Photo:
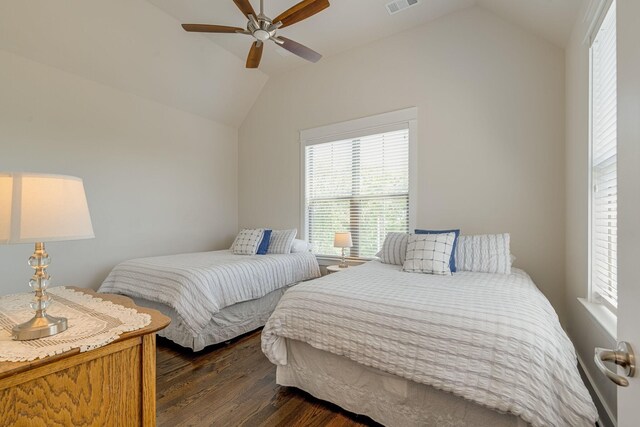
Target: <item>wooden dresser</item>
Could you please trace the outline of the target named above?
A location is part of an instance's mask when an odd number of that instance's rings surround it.
[[[0,426],[156,426],[156,345],[155,332],[165,328],[171,320],[157,311],[137,306],[127,297],[99,293],[100,298],[150,314],[152,318],[151,324],[144,328],[121,335],[119,339],[107,345],[91,351],[81,353],[76,349],[62,354],[28,362],[0,362]],[[93,290],[75,289],[95,296]]]

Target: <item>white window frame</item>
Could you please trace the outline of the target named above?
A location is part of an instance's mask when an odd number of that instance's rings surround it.
[[[414,230],[416,222],[417,192],[417,136],[418,128],[417,119],[418,111],[416,106],[404,109],[309,129],[300,131],[300,163],[301,167],[300,182],[300,222],[301,238],[308,241],[308,226],[305,206],[306,194],[306,161],[305,154],[307,145],[312,145],[360,137],[382,133],[392,130],[397,130],[397,126],[404,124],[408,126],[409,134],[409,230]],[[339,257],[326,256],[322,255],[322,258],[331,259],[338,259]],[[365,260],[370,258],[360,257],[350,259]]]
[[[615,324],[616,310],[612,305],[594,298],[593,282],[592,278],[593,266],[593,190],[594,186],[593,173],[593,148],[594,144],[593,137],[593,54],[592,47],[597,35],[608,12],[612,5],[614,0],[606,0],[601,3],[590,26],[588,36],[589,60],[589,78],[588,82],[589,86],[588,92],[589,98],[588,123],[588,162],[587,166],[588,174],[588,267],[588,294],[587,299],[588,303],[597,305],[603,308],[606,314],[601,313],[595,317],[604,325]],[[587,307],[591,313],[600,309]],[[605,329],[610,330],[611,328],[605,326]]]

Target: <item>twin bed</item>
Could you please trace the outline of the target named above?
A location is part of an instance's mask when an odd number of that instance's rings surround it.
[[[451,275],[406,273],[400,265],[371,261],[321,278],[316,257],[308,252],[273,255],[234,255],[230,250],[130,260],[115,267],[99,291],[129,295],[140,305],[153,307],[172,317],[172,324],[159,334],[196,351],[263,326],[262,351],[277,368],[277,384],[300,388],[317,397],[390,426],[436,425],[441,426],[484,425],[501,426],[593,426],[598,415],[577,370],[574,348],[560,325],[555,311],[525,272],[511,268],[507,274],[461,271]],[[459,262],[469,263],[471,255],[458,247]]]
[[[158,334],[197,352],[207,346],[223,342],[263,326],[287,288],[302,281],[320,277],[320,270],[315,256],[309,252],[266,255],[236,255],[230,250],[215,251],[136,259],[124,262],[115,267],[100,287],[99,292],[128,295],[139,305],[157,309],[172,319],[172,323]]]

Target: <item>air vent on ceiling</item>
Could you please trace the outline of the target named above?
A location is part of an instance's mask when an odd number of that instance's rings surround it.
[[[416,5],[421,1],[419,0],[395,0],[386,4],[386,8],[391,15],[395,14],[403,10]]]

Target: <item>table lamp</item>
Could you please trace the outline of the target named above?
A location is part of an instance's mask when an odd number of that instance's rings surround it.
[[[352,241],[351,232],[336,232],[334,238],[334,247],[342,249],[342,257],[341,262],[339,265],[340,268],[347,268],[348,266],[345,260],[345,248],[350,248],[353,246]]]
[[[35,292],[35,297],[30,305],[36,315],[29,321],[15,326],[12,331],[15,340],[30,340],[54,335],[67,329],[67,318],[52,317],[45,312],[52,301],[46,292],[51,277],[45,272],[51,261],[45,250],[45,242],[93,238],[94,235],[82,180],[76,177],[27,173],[12,173],[0,172],[0,244],[35,243],[35,251],[27,263],[36,271],[28,283]]]

